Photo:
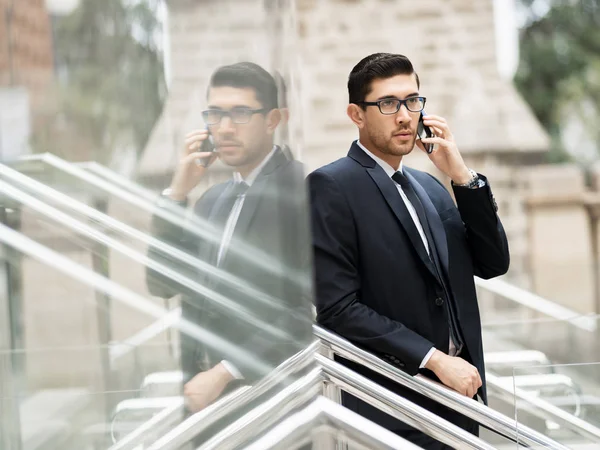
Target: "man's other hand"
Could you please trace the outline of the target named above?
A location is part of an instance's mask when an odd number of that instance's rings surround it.
[[[193,412],[197,412],[205,408],[217,399],[221,394],[227,385],[234,378],[220,362],[211,369],[207,371],[198,374],[184,385],[184,395],[188,409]]]
[[[433,371],[443,384],[470,398],[474,397],[479,389],[482,385],[482,381],[479,372],[475,367],[459,357],[450,357],[437,349],[424,368]]]

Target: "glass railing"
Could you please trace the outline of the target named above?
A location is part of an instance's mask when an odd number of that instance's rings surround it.
[[[86,448],[108,448],[136,429],[153,416],[166,410],[182,412],[182,400],[180,396],[167,396],[147,398],[140,388],[139,376],[144,373],[151,373],[160,368],[160,349],[155,347],[151,351],[158,357],[145,360],[141,357],[134,361],[123,361],[110,367],[104,366],[104,357],[110,351],[109,347],[89,346],[70,347],[66,345],[59,347],[41,346],[34,348],[33,342],[27,351],[0,352],[2,372],[0,376],[0,409],[2,413],[0,424],[2,449],[57,448],[72,450]],[[53,327],[60,329],[69,328],[52,319],[52,314],[47,314],[46,327],[38,325],[40,334],[51,332]],[[9,370],[18,366],[20,371]],[[71,327],[78,327],[73,321]]]
[[[596,436],[574,431],[561,420],[561,412],[566,417],[573,417],[585,423],[588,429],[600,429],[600,363],[591,363],[587,364],[562,364],[521,366],[514,368],[512,377],[503,377],[501,381],[512,385],[515,396],[515,416],[519,424],[527,425],[540,431],[557,441],[574,448],[589,449],[598,448],[598,440]],[[553,420],[539,413],[538,400],[544,400],[557,410],[557,416]]]
[[[145,395],[153,398],[168,397],[181,398],[183,380],[179,352],[189,349],[179,343],[179,334],[174,330],[182,330],[189,346],[197,345],[222,352],[240,367],[245,367],[258,373],[268,374],[274,366],[232,341],[224,330],[220,335],[181,318],[178,309],[170,309],[130,287],[125,287],[109,279],[103,271],[105,259],[94,265],[95,243],[84,223],[79,223],[79,234],[74,233],[69,221],[62,223],[57,213],[54,218],[45,210],[38,210],[28,197],[19,197],[24,203],[17,202],[15,192],[4,185],[4,194],[13,194],[10,211],[19,210],[29,223],[35,223],[37,228],[22,230],[32,235],[32,239],[3,227],[1,237],[7,253],[5,268],[12,278],[19,280],[22,293],[20,300],[26,311],[20,318],[27,320],[26,334],[21,338],[28,343],[28,350],[44,345],[69,346],[74,342],[87,342],[89,346],[112,335],[107,344],[89,353],[86,367],[106,384],[106,391],[111,392],[126,380],[133,380],[133,385]],[[273,326],[254,315],[251,321],[257,329],[256,333],[249,332],[248,336],[268,332]],[[41,364],[35,371],[41,378],[51,378],[52,371]],[[18,358],[12,363],[9,373],[16,374],[16,368],[31,367]],[[134,398],[127,398],[131,409],[155,400],[138,401]],[[77,380],[77,371],[67,370],[69,380]],[[43,246],[44,238],[52,241],[54,249]],[[276,333],[289,333],[290,329],[272,330]],[[242,317],[241,323],[248,327],[248,317]],[[194,392],[187,394],[186,399],[194,401]],[[8,423],[15,414],[2,416]],[[305,343],[300,340],[294,343],[301,349]],[[59,237],[69,246],[56,244]],[[129,267],[132,272],[136,261],[130,261]],[[38,274],[36,288],[31,281]],[[14,292],[13,286],[9,286],[8,292]],[[85,358],[79,358],[82,364],[86,364]],[[286,383],[285,379],[280,379],[278,383]],[[288,356],[281,354],[281,361]],[[146,368],[144,361],[151,363]],[[23,377],[12,377],[19,381]],[[131,333],[133,327],[138,333]]]

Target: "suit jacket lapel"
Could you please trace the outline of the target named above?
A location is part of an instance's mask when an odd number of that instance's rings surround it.
[[[269,184],[269,176],[282,165],[289,161],[281,149],[277,148],[271,158],[262,170],[254,182],[247,191],[243,206],[233,232],[232,243],[234,239],[243,239],[246,234],[249,227],[258,210],[261,201],[274,201],[274,192],[270,192],[268,188]]]
[[[441,219],[431,200],[424,189],[407,169],[404,173],[411,183],[416,194],[420,199],[429,223],[430,230],[444,271],[446,276],[449,277],[449,259],[446,235]]]
[[[406,232],[411,242],[415,248],[420,258],[435,277],[435,269],[432,262],[427,253],[420,235],[409,212],[394,183],[380,166],[376,164],[374,167],[366,169],[369,174],[378,187],[383,196]]]
[[[215,201],[206,220],[207,224],[207,229],[211,236],[211,239],[204,240],[204,247],[200,249],[200,255],[204,256],[204,260],[212,264],[216,264],[217,256],[225,225],[227,218],[226,214],[223,218],[222,210],[226,207],[226,205],[229,195],[229,193],[233,187],[234,183],[230,180]]]

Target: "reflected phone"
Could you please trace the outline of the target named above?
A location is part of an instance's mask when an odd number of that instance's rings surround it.
[[[423,121],[423,117],[427,115],[425,111],[421,111],[419,119],[417,131],[417,135],[418,139],[430,138],[435,136],[431,128],[424,125]],[[435,144],[428,144],[422,143],[425,149],[428,154],[432,153]]]
[[[211,134],[209,129],[207,127],[208,136],[202,143],[198,151],[201,152],[208,152],[213,153],[217,151],[214,144],[214,140]],[[207,167],[208,164],[212,156],[204,158],[199,158],[196,160],[197,164],[203,167]]]

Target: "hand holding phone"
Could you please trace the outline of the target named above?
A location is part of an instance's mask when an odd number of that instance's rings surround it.
[[[213,138],[209,130],[207,129],[208,136],[203,141],[198,151],[202,153],[214,153],[216,150]],[[213,157],[212,155],[208,157],[195,159],[197,164],[203,167],[207,167]]]
[[[426,126],[423,122],[423,118],[427,115],[425,111],[421,111],[418,124],[417,133],[417,138],[421,140],[427,138],[435,137],[435,135],[430,127]],[[434,144],[430,144],[422,143],[423,146],[428,154],[431,154],[434,148]]]
[[[215,158],[214,154],[216,150],[212,138],[208,129],[200,129],[193,131],[186,136],[183,156],[178,165],[172,181],[170,187],[171,192],[170,197],[176,200],[184,200],[191,190],[195,188],[205,173],[209,164],[213,162]],[[208,152],[209,156],[205,156]]]

